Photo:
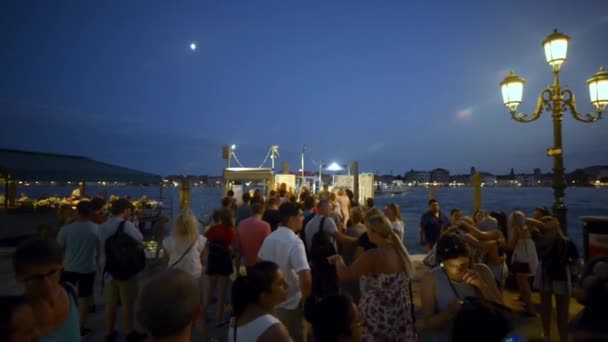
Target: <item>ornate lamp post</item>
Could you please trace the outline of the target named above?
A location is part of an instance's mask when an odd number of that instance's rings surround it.
[[[554,80],[552,85],[543,90],[539,96],[535,111],[531,114],[518,113],[517,109],[522,100],[523,88],[525,80],[512,72],[500,83],[504,104],[508,107],[513,119],[523,123],[531,122],[538,119],[544,110],[550,112],[553,120],[554,140],[554,146],[548,150],[548,155],[554,158],[553,176],[554,202],[553,208],[554,214],[560,222],[563,231],[567,233],[567,208],[564,201],[566,182],[565,184],[562,145],[562,117],[567,110],[576,120],[587,123],[591,123],[600,119],[608,104],[608,73],[603,68],[587,81],[589,88],[591,102],[596,109],[596,113],[582,114],[578,112],[573,92],[569,89],[560,87],[559,74],[562,65],[566,60],[569,37],[555,30],[543,43],[547,62],[553,69]]]

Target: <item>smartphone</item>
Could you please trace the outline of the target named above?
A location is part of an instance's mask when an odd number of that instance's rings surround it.
[[[526,338],[523,335],[519,334],[518,334],[509,335],[509,336],[502,341],[506,342],[526,342]]]

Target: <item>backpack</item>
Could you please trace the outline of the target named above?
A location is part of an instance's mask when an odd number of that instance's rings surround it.
[[[124,226],[126,221],[122,221],[119,225],[115,233],[106,240],[104,247],[106,259],[106,263],[104,268],[103,273],[109,273],[115,280],[128,280],[130,279],[145,268],[146,260],[145,251],[140,243],[124,232]]]
[[[309,255],[305,232],[307,224],[316,216],[314,213],[310,213],[309,215],[305,217],[302,225],[302,229],[299,235],[300,238],[303,242],[305,247],[305,251],[307,259],[310,263],[310,257]]]
[[[312,277],[312,295],[316,298],[320,299],[330,295],[339,294],[339,289],[336,268],[328,262],[327,258],[337,253],[334,245],[331,241],[329,236],[324,230],[324,225],[326,217],[322,217],[320,222],[319,229],[312,237],[310,249],[308,255],[310,262]],[[305,240],[305,233],[303,237]]]

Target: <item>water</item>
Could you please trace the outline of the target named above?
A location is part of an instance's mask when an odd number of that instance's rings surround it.
[[[521,210],[529,216],[535,208],[541,206],[551,207],[553,200],[552,188],[483,188],[482,195],[482,201],[485,211],[500,210],[510,213],[515,210]],[[608,190],[597,188],[567,188],[566,193],[566,204],[568,208],[568,232],[582,253],[582,234],[580,216],[608,216]],[[389,202],[396,202],[401,208],[402,217],[406,225],[405,239],[408,250],[412,253],[423,253],[423,249],[418,243],[418,229],[420,217],[427,209],[427,204],[429,197],[429,189],[421,188],[414,188],[412,192],[395,196],[385,195],[376,197],[376,204],[377,208],[384,208]],[[439,202],[443,212],[448,214],[451,208],[460,208],[467,216],[472,214],[473,192],[471,188],[436,188],[434,196]],[[206,220],[214,209],[219,207],[223,189],[214,187],[210,188],[196,187],[191,190],[192,211],[202,220]],[[130,186],[113,187],[109,186],[107,195],[130,196],[135,199],[145,195],[153,199],[159,199],[160,189],[156,187]],[[18,187],[17,193],[26,193],[30,198],[35,198],[43,194],[57,194],[62,197],[70,195],[74,187],[31,187]],[[163,196],[165,204],[173,206],[172,215],[178,213],[179,199],[179,188],[163,188]],[[102,192],[101,187],[90,186],[86,189],[88,194],[95,195]]]

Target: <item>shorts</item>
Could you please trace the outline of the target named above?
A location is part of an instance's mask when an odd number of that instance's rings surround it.
[[[219,256],[215,256],[209,255],[208,260],[206,271],[206,274],[210,276],[230,276],[234,272],[232,260],[230,254]]]
[[[104,287],[105,297],[107,304],[110,305],[114,304],[115,306],[119,301],[124,305],[130,305],[134,303],[137,296],[138,288],[137,279],[133,278],[128,280],[115,280],[113,279],[105,283]]]
[[[93,293],[94,281],[96,273],[95,272],[89,273],[78,273],[74,272],[64,271],[61,278],[61,282],[66,282],[71,284],[75,286],[78,290],[78,298],[85,298],[92,297]]]
[[[572,294],[572,282],[567,279],[571,279],[570,269],[566,267],[566,279],[562,280],[551,279],[548,273],[543,269],[542,264],[538,268],[533,284],[534,288],[538,289],[541,292],[549,293],[554,295],[571,296]]]

